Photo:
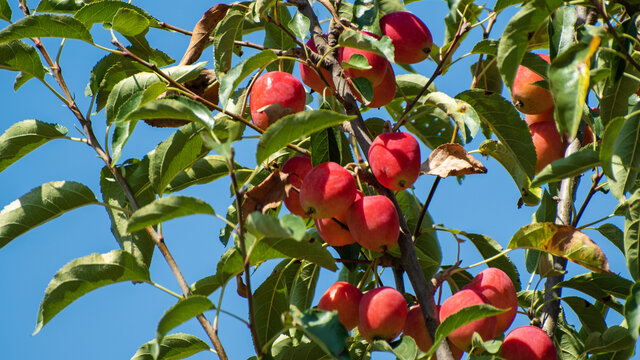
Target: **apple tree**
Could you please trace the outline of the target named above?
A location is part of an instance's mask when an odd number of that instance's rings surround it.
[[[10,119],[0,136],[0,170],[19,167],[20,160],[51,141],[77,141],[101,163],[93,185],[69,180],[44,183],[6,205],[0,213],[0,250],[27,232],[73,210],[93,204],[104,208],[114,239],[112,252],[85,254],[61,267],[48,285],[37,313],[36,333],[86,293],[116,283],[148,284],[174,296],[176,301],[157,321],[156,337],[130,351],[133,359],[180,359],[211,349],[211,358],[235,359],[219,336],[218,317],[229,313],[219,306],[224,296],[244,305],[245,314],[231,314],[249,329],[253,359],[369,359],[385,352],[399,359],[627,359],[633,357],[640,330],[640,203],[638,171],[640,164],[640,42],[637,29],[640,6],[636,1],[448,0],[441,33],[430,32],[409,0],[263,0],[215,4],[193,20],[193,30],[181,29],[129,0],[42,0],[33,4],[0,0],[0,68],[17,73],[12,88],[19,93],[27,82],[38,83],[68,109],[68,118],[55,123],[38,120]],[[470,178],[485,176],[489,160],[509,174],[513,208],[532,208],[533,217],[502,243],[468,228],[450,229],[428,209],[442,182],[458,182],[462,192]],[[185,279],[171,247],[187,246],[164,238],[163,223],[193,215],[209,215],[217,218],[220,244],[214,271],[200,279]],[[62,67],[67,41],[102,54],[92,59],[85,90],[71,88],[65,78],[74,69]],[[143,140],[139,134],[150,127],[175,129],[156,146],[129,158],[125,148]],[[186,51],[179,61],[172,59],[149,35],[182,33]],[[228,179],[230,192],[215,195],[227,213],[187,191],[196,186],[205,187]],[[175,277],[179,293],[154,281],[151,263],[164,263]],[[611,199],[604,218],[586,223],[594,197]],[[471,83],[455,83],[455,92],[437,90],[440,84],[454,81],[456,72],[471,72]],[[457,250],[454,262],[443,261],[443,236],[455,238]],[[199,334],[176,333],[175,328],[194,317],[202,328]],[[601,246],[608,242],[624,261],[609,263]],[[462,248],[483,259],[472,264],[460,256]],[[328,289],[317,282],[321,272],[335,283]],[[251,152],[252,163],[238,162],[238,151]],[[84,92],[90,106],[79,106],[75,98]],[[427,192],[413,183],[428,178]],[[513,261],[515,253],[524,254],[524,264]],[[415,70],[428,63],[429,76]]]

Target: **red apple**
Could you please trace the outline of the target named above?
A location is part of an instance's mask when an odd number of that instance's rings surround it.
[[[431,51],[432,43],[432,37],[430,32],[426,25],[417,17],[409,12],[395,12],[384,15],[380,20],[380,25],[382,33],[391,38],[395,51],[394,59],[396,63],[403,64],[412,64],[420,62],[426,59]]]
[[[333,284],[322,296],[318,303],[318,309],[328,311],[336,310],[338,312],[339,320],[345,327],[349,331],[354,328],[359,324],[359,305],[363,294],[357,287],[347,282],[340,281]]]
[[[270,125],[283,116],[304,110],[306,99],[306,94],[303,86],[298,79],[289,73],[277,71],[262,74],[255,82],[251,90],[250,105],[250,110],[253,123],[258,127],[264,130]]]
[[[328,83],[329,88],[314,69],[306,65],[300,65],[300,77],[303,83],[310,87],[313,90],[322,95],[326,95],[328,96],[334,94],[332,89],[336,87],[335,86],[331,75],[328,70],[320,67],[320,71],[323,77]],[[317,49],[312,39],[309,39],[306,44],[312,51],[317,53]]]
[[[315,219],[314,220],[318,233],[327,244],[333,246],[343,246],[355,243],[355,240],[348,228],[347,223],[347,212],[333,218]],[[357,201],[363,197],[362,193],[357,189],[355,201]]]
[[[354,179],[350,173],[337,163],[333,162],[326,162],[318,165],[311,170],[304,178],[300,189],[300,202],[304,212],[314,218],[330,218],[335,216],[339,216],[347,210],[353,203],[356,196],[356,184]]]
[[[420,150],[418,142],[411,134],[403,132],[397,132],[395,133],[384,133],[378,136],[372,143],[368,154],[370,167],[377,180],[385,187],[392,190],[402,190],[412,186],[418,177],[420,172]]]
[[[403,295],[395,289],[388,287],[381,287],[369,291],[364,294],[361,300],[359,308],[359,319],[360,321],[359,330],[362,336],[369,341],[377,339],[382,339],[390,341],[397,337],[403,329],[407,313],[407,305]]]
[[[370,250],[379,252],[392,247],[397,243],[399,234],[399,219],[394,205],[387,197],[380,195],[366,196],[355,202],[349,209],[347,215],[347,224],[351,233],[357,242],[363,247]]]
[[[364,77],[370,81],[372,88],[381,83],[386,73],[386,70],[389,65],[388,61],[385,58],[374,53],[354,48],[345,47],[338,50],[338,58],[341,63],[350,59],[353,55],[358,54],[363,55],[367,60],[371,68],[366,70],[362,70],[351,68],[344,69],[345,74],[350,78]],[[380,37],[369,32],[361,31],[364,35],[373,37],[379,40]]]
[[[381,83],[372,89],[374,95],[370,102],[365,105],[371,108],[377,108],[388,105],[395,97],[397,85],[396,87],[395,75],[391,66],[386,69],[386,74]],[[355,89],[349,80],[349,85],[356,100],[362,103],[366,103]]]
[[[537,157],[536,168],[535,172],[537,173],[550,163],[564,156],[565,146],[561,138],[554,122],[539,122],[528,126],[532,135],[532,140],[535,147]]]
[[[500,356],[506,360],[557,360],[557,352],[552,340],[544,331],[537,327],[533,326],[522,326],[511,331],[504,339]]]
[[[553,113],[554,108],[553,107],[547,111],[544,112],[539,114],[526,114],[525,116],[525,120],[528,125],[531,125],[538,122],[554,122]]]
[[[490,267],[484,270],[474,277],[472,281],[463,288],[466,289],[471,289],[485,296],[491,305],[500,309],[511,309],[500,315],[496,316],[497,323],[496,328],[496,334],[501,333],[508,329],[514,319],[517,312],[518,304],[516,289],[508,275],[503,271],[497,268]]]
[[[286,161],[282,168],[282,172],[285,173],[290,174],[289,181],[297,190],[291,190],[284,202],[285,205],[291,213],[303,217],[308,217],[300,204],[299,196],[299,189],[301,188],[302,180],[312,168],[311,159],[306,156],[295,156]]]
[[[484,341],[493,339],[496,333],[496,317],[492,316],[471,322],[457,329],[449,334],[448,338],[455,346],[463,350],[468,350],[471,344],[473,332],[477,332],[481,336]],[[474,305],[488,304],[488,300],[480,294],[470,289],[464,289],[457,292],[443,302],[440,309],[439,315],[442,322],[448,317],[464,308]]]
[[[418,305],[413,305],[408,311],[403,332],[404,334],[413,338],[416,342],[419,349],[424,352],[428,352],[432,345],[432,341],[425,324],[420,306]],[[463,356],[463,351],[455,347],[448,341],[454,359],[458,360]],[[439,306],[437,306],[437,311],[439,311]]]
[[[533,84],[544,79],[543,77],[525,67],[520,65],[517,71],[512,88],[512,100],[517,109],[523,113],[528,114],[539,114],[547,111],[553,108],[554,104],[551,93],[546,89]],[[549,63],[550,63],[549,55],[536,54]]]

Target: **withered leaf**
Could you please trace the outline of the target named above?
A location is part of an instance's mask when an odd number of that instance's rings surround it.
[[[279,119],[287,115],[293,114],[296,112],[290,108],[284,107],[279,103],[275,103],[263,107],[258,109],[258,113],[263,113],[267,115],[269,125],[273,124]]]
[[[195,26],[193,30],[189,46],[179,64],[180,65],[188,65],[192,64],[199,59],[202,53],[209,41],[209,37],[217,25],[225,16],[230,6],[225,4],[217,4],[205,12],[202,17]]]
[[[277,170],[275,170],[260,184],[245,193],[242,205],[243,222],[249,214],[255,211],[259,211],[264,214],[267,210],[277,208],[282,201],[285,200],[292,187],[288,180],[289,174],[283,173]]]
[[[433,151],[425,162],[421,166],[421,173],[443,177],[476,174],[485,174],[487,170],[482,163],[467,153],[461,145],[453,143],[449,143],[438,146]]]
[[[595,272],[602,273],[606,273],[610,272],[607,259],[600,247],[591,240],[587,235],[568,225],[560,225],[550,222],[544,222],[531,224],[523,227],[513,236],[508,245],[508,249],[523,248],[534,249],[544,251],[557,256],[563,257]]]

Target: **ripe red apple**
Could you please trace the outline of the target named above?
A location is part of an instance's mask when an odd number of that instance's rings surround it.
[[[347,213],[347,224],[351,233],[357,242],[363,247],[370,250],[379,252],[392,247],[397,243],[399,234],[399,219],[394,205],[387,197],[380,195],[366,196],[352,204]]]
[[[420,172],[420,150],[418,142],[411,134],[403,132],[397,132],[395,133],[384,133],[378,136],[372,143],[368,154],[370,167],[377,180],[385,187],[392,190],[402,190],[412,186],[418,177]]]
[[[463,350],[469,349],[473,333],[477,331],[484,341],[493,339],[496,333],[496,317],[492,316],[471,322],[457,329],[449,334],[448,338],[455,346]],[[474,305],[488,304],[488,300],[480,294],[470,289],[464,289],[457,292],[443,302],[440,309],[439,315],[442,322],[448,317],[464,308]]]
[[[585,128],[585,131],[583,140],[581,144],[583,146],[585,146],[589,144],[594,142],[594,135],[592,130],[588,124]]]
[[[386,69],[386,74],[381,83],[373,88],[373,97],[370,102],[366,105],[371,108],[379,108],[388,104],[395,98],[397,86],[395,80],[395,75],[391,66]],[[364,104],[365,102],[349,80],[349,85],[356,100]]]
[[[503,271],[497,268],[490,267],[484,270],[474,277],[474,279],[463,288],[476,291],[486,297],[490,304],[495,307],[501,309],[511,309],[507,312],[496,316],[497,323],[496,328],[496,334],[501,333],[508,329],[514,319],[517,312],[518,304],[516,289],[508,275]]]
[[[515,77],[512,92],[512,99],[514,104],[519,111],[526,114],[539,114],[547,111],[553,108],[554,104],[551,93],[546,89],[533,84],[544,79],[544,78],[520,64]],[[549,63],[550,63],[549,55],[536,54]]]
[[[300,204],[299,195],[299,191],[301,187],[302,181],[307,174],[312,168],[311,159],[306,156],[294,156],[285,162],[281,171],[284,173],[290,174],[289,181],[298,191],[292,189],[284,201],[284,204],[291,213],[303,217],[308,217]]]
[[[356,184],[351,174],[341,166],[334,162],[326,162],[316,166],[304,177],[300,190],[300,202],[304,212],[314,218],[327,218],[338,216],[347,211],[353,203],[356,196]]]
[[[322,296],[318,303],[318,309],[328,311],[337,310],[340,322],[343,324],[348,331],[356,327],[359,323],[359,307],[361,299],[363,295],[361,291],[355,286],[342,280],[333,284]]]
[[[350,78],[364,77],[370,81],[372,88],[381,83],[386,73],[386,70],[389,65],[388,61],[385,58],[374,53],[354,48],[345,47],[338,50],[338,59],[341,63],[350,59],[353,55],[358,54],[363,55],[367,60],[371,67],[370,69],[362,70],[351,68],[344,69],[345,74]],[[379,40],[380,37],[372,33],[361,31],[364,35],[373,37]]]
[[[304,110],[306,99],[306,94],[303,86],[298,79],[289,73],[277,71],[262,74],[255,82],[251,90],[250,105],[250,110],[253,123],[258,127],[264,130],[270,125],[283,116]]]
[[[553,342],[545,332],[539,328],[534,326],[522,326],[511,331],[505,338],[502,346],[501,355],[505,360],[557,360],[557,352]]]
[[[538,122],[552,122],[554,121],[553,114],[553,107],[547,111],[544,112],[539,114],[526,114],[525,116],[525,120],[528,125],[531,125]]]
[[[334,94],[332,89],[336,87],[335,86],[331,75],[327,69],[321,68],[320,69],[321,74],[328,83],[329,88],[325,83],[320,77],[316,71],[310,67],[306,65],[300,65],[300,77],[303,83],[310,87],[313,90],[322,95],[326,95],[328,96]],[[312,51],[317,53],[317,49],[312,39],[309,39],[306,44]]]
[[[382,339],[390,341],[399,335],[403,328],[407,314],[407,305],[403,295],[395,289],[388,287],[381,287],[369,291],[364,294],[361,300],[359,308],[359,319],[360,321],[359,330],[362,336],[369,341],[377,339]]]
[[[355,243],[355,240],[348,228],[347,223],[347,212],[333,218],[315,219],[314,220],[318,233],[327,244],[333,246],[343,246]],[[357,201],[363,197],[362,193],[357,189],[355,201]]]
[[[395,54],[394,59],[396,63],[403,64],[412,64],[420,62],[427,58],[431,50],[432,44],[432,37],[430,32],[426,25],[417,17],[409,12],[395,12],[384,15],[380,20],[380,25],[382,33],[391,39],[395,49]]]
[[[539,122],[529,126],[536,152],[537,158],[535,173],[537,173],[550,163],[564,156],[565,146],[561,138],[554,122]]]
[[[418,305],[413,305],[408,311],[403,332],[404,334],[413,338],[416,342],[419,349],[424,352],[428,352],[432,345],[432,341],[425,324],[420,306]],[[448,341],[454,359],[458,360],[463,356],[463,351],[455,347]],[[439,311],[439,306],[437,306],[437,311]]]

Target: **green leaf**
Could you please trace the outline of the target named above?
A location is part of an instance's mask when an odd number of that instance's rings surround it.
[[[499,94],[502,93],[503,86],[503,82],[495,61],[494,62],[495,57],[489,56],[480,64],[480,66],[478,70],[478,62],[474,63],[470,68],[472,76],[476,74],[477,70],[480,75],[477,79],[476,88]]]
[[[146,89],[156,82],[165,82],[160,76],[154,73],[144,72],[133,75],[122,80],[117,83],[109,94],[106,104],[106,111],[107,123],[110,124],[114,121],[122,105],[136,92]],[[163,69],[163,72],[178,82],[184,82],[194,80],[205,66],[206,62],[201,62],[192,65],[176,66]]]
[[[415,341],[412,337],[406,335],[402,335],[399,339],[395,341],[390,343],[384,340],[375,340],[372,344],[372,351],[384,351],[389,352],[394,354],[398,360],[412,360],[416,359],[419,350]]]
[[[15,81],[14,82],[14,91],[18,91],[19,88],[27,82],[34,77],[34,76],[28,73],[22,72],[20,72],[16,77]]]
[[[10,22],[11,22],[12,11],[11,8],[8,3],[7,0],[0,0],[0,20],[4,20]]]
[[[54,316],[74,301],[95,289],[112,284],[125,281],[132,281],[141,282],[150,281],[148,269],[130,254],[120,250],[115,250],[105,254],[94,254],[76,259],[68,263],[57,272],[47,288],[39,310],[37,323],[34,334],[38,333]]]
[[[371,26],[376,22],[378,14],[377,0],[355,0],[353,7],[354,22],[358,25],[358,28],[365,28]]]
[[[273,51],[265,50],[245,59],[239,63],[230,70],[220,79],[219,97],[221,106],[226,109],[230,97],[233,92],[242,81],[254,71],[263,67],[277,58],[277,57]]]
[[[368,103],[372,100],[374,95],[372,86],[369,80],[363,77],[352,78],[351,81],[354,87],[364,100]]]
[[[120,246],[121,249],[132,254],[149,268],[155,248],[155,244],[153,240],[145,230],[131,233],[126,231],[130,214],[129,212],[118,210],[115,207],[132,211],[133,209],[122,189],[114,177],[113,173],[105,166],[101,172],[100,184],[103,202],[114,207],[109,207],[105,209],[111,221],[111,231]],[[143,161],[136,160],[128,161],[117,169],[131,186],[139,206],[143,206],[155,200],[155,195],[151,189],[148,179],[148,158]],[[137,177],[138,173],[143,175],[139,176],[145,180],[141,182]]]
[[[303,40],[305,36],[309,31],[310,25],[310,21],[308,18],[298,11],[297,10],[291,21],[287,24],[287,28],[297,37]]]
[[[603,333],[595,332],[589,335],[585,341],[585,351],[592,354],[599,353],[610,353],[617,352],[628,349],[633,349],[635,342],[629,332],[629,330],[621,326],[612,326],[604,331]]]
[[[273,124],[269,126],[260,139],[258,143],[258,148],[256,157],[257,163],[261,163],[274,153],[293,141],[301,137],[308,136],[317,131],[330,127],[338,125],[344,122],[354,119],[354,116],[348,116],[336,112],[324,110],[315,110],[311,111],[305,111],[283,117]]]
[[[394,60],[394,49],[390,38],[386,36],[382,36],[379,40],[373,37],[351,29],[347,29],[341,33],[337,44],[344,47],[349,47],[372,52],[381,56],[385,57],[388,61],[393,62]]]
[[[624,310],[622,306],[613,296],[623,299],[627,297],[630,293],[630,289],[634,282],[630,281],[614,274],[604,274],[589,273],[582,274],[561,282],[556,285],[556,287],[564,287],[577,290],[592,297],[599,302],[607,306],[620,313]]]
[[[277,50],[287,50],[297,46],[293,39],[277,25],[271,22],[267,22],[265,25],[265,35],[263,45],[267,48]],[[287,6],[283,6],[281,2],[277,7],[273,7],[267,10],[267,14],[273,19],[277,21],[285,27],[291,22],[291,16]],[[267,71],[281,71],[291,73],[295,65],[295,61],[291,60],[280,59],[277,63],[275,62],[267,66]]]
[[[311,134],[311,155],[312,165],[315,166],[324,162],[335,162],[339,164],[343,164],[341,151],[343,147],[342,140],[342,133],[338,127],[331,127]]]
[[[35,120],[25,120],[14,124],[3,133],[0,137],[0,173],[32,151],[51,140],[64,138],[68,131],[65,127],[57,124],[51,124]]]
[[[112,23],[112,28],[124,35],[129,36],[135,36],[147,31],[150,25],[149,19],[138,12],[130,9],[122,8],[114,15]]]
[[[87,205],[97,203],[95,196],[89,188],[80,183],[67,181],[58,181],[43,184],[4,207],[0,213],[0,249],[15,238],[24,233],[71,210]]]
[[[489,39],[485,39],[480,41],[481,42],[476,43],[471,51],[472,54],[483,54],[492,56],[496,56],[498,49],[498,41]]]
[[[640,167],[640,113],[626,119],[619,132],[616,138],[611,159],[611,165],[613,173],[613,178],[609,179],[609,183],[612,193],[619,201],[623,201],[626,193],[631,191],[635,188],[638,175],[638,170]],[[640,104],[634,107],[634,111],[640,110]]]
[[[600,114],[603,126],[606,128],[610,122],[617,117],[626,115],[628,110],[628,103],[629,97],[637,91],[640,85],[636,79],[631,77],[623,76],[616,78],[612,75],[606,79],[602,93],[602,97],[599,103],[600,107]],[[637,77],[640,73],[629,63],[624,59],[620,59],[626,67],[625,72]],[[610,55],[617,58],[617,55]],[[611,64],[607,64],[610,68]]]
[[[96,23],[112,23],[112,22],[120,10],[125,10],[133,12],[147,19],[152,27],[158,27],[158,20],[154,18],[141,8],[122,1],[116,1],[106,0],[93,2],[84,6],[74,14],[75,18],[89,27]]]
[[[46,37],[50,37],[76,39],[88,42],[93,44],[93,40],[89,31],[82,23],[69,16],[49,14],[42,14],[40,15],[33,15],[22,18],[0,31],[0,43],[4,43],[27,38]]]
[[[548,70],[549,86],[554,102],[554,117],[560,133],[568,132],[569,138],[571,139],[575,138],[582,116],[583,109],[589,89],[590,70],[591,59],[598,47],[600,41],[599,38],[593,38],[589,44],[581,43],[575,44],[571,46],[555,58]]]
[[[177,175],[170,183],[165,190],[168,193],[179,191],[196,184],[206,184],[229,175],[229,172],[226,158],[219,155],[209,155],[197,161],[193,165]],[[244,167],[236,164],[235,169],[240,170],[245,169]]]
[[[516,155],[500,142],[493,140],[486,140],[481,144],[479,149],[480,153],[486,156],[491,156],[495,159],[509,172],[520,192],[523,201],[525,205],[533,206],[539,203],[542,195],[542,189],[531,187],[531,181],[523,166],[516,157]]]
[[[346,342],[349,335],[347,331],[341,323],[336,312],[330,312],[313,309],[311,309],[301,313],[301,312],[294,310],[291,313],[293,324],[300,329],[315,343],[326,353],[340,360],[349,360]]]
[[[609,122],[609,123],[605,129],[599,153],[599,158],[602,164],[602,167],[605,174],[609,179],[615,179],[613,174],[612,163],[614,150],[616,146],[619,133],[625,121],[624,117],[617,117]]]
[[[173,360],[184,359],[200,352],[210,350],[210,347],[202,340],[192,335],[181,333],[171,334],[163,338],[159,345],[159,350],[158,359],[169,360]],[[157,344],[155,339],[146,343],[140,347],[131,359],[132,360],[155,360],[154,355],[154,349]]]
[[[164,98],[153,100],[128,113],[121,121],[130,121],[144,119],[174,119],[190,121],[196,123],[210,129],[214,127],[214,120],[210,110],[202,104],[183,96],[178,97]]]
[[[559,225],[549,222],[531,224],[523,227],[516,232],[511,239],[507,247],[510,249],[523,248],[534,249],[544,251],[557,256],[563,257],[587,268],[595,272],[603,273],[609,273],[609,268],[608,261],[602,251],[588,236],[571,226],[565,225]]]
[[[550,182],[554,182],[559,181],[565,178],[574,177],[579,175],[588,170],[596,167],[600,165],[599,154],[590,147],[585,147],[579,151],[570,155],[570,156],[557,160],[548,165],[538,173],[531,183],[531,187],[538,187]]]
[[[462,234],[470,240],[484,259],[488,259],[502,252],[503,250],[499,243],[486,235],[467,233],[463,232]],[[521,285],[517,269],[506,254],[505,254],[487,263],[488,266],[498,268],[505,272],[509,277],[514,285],[516,291],[520,291]]]
[[[467,102],[475,111],[482,122],[489,127],[504,146],[504,150],[508,152],[516,161],[515,165],[530,179],[533,178],[536,161],[536,155],[527,124],[520,117],[517,111],[510,102],[505,99],[498,94],[493,94],[487,95],[481,91],[477,91],[469,90],[457,95],[456,98]]]
[[[176,62],[170,56],[159,50],[152,48],[146,38],[148,30],[144,30],[143,32],[135,36],[125,35],[123,36],[132,44],[128,48],[129,51],[143,59],[152,63],[159,67],[162,67]]]
[[[459,129],[461,130],[464,141],[468,143],[477,133],[480,127],[480,119],[473,109],[466,103],[464,101],[456,100],[441,92],[431,92],[425,96],[425,103],[429,104],[433,104],[443,111],[457,124]]]
[[[630,296],[627,297],[624,308],[624,314],[630,333],[634,340],[638,339],[640,331],[640,282],[636,282],[631,288]]]
[[[584,299],[579,297],[563,297],[562,301],[571,307],[571,308],[576,314],[582,325],[582,327],[587,333],[598,332],[603,332],[606,330],[607,326],[601,313],[595,306]]]
[[[181,299],[164,313],[158,324],[156,334],[157,340],[161,340],[166,334],[174,328],[192,318],[204,312],[215,308],[213,303],[206,297],[198,295],[192,295]]]
[[[626,208],[624,234],[624,252],[628,269],[633,280],[637,281],[640,277],[640,189],[635,191],[628,201]]]
[[[237,38],[241,37],[243,29],[243,22],[247,13],[245,8],[240,6],[232,6],[227,12],[223,20],[218,23],[213,33],[214,43],[214,60],[216,75],[218,79],[223,79],[222,74],[227,72],[231,68],[234,42]],[[225,105],[222,101],[221,104]]]
[[[388,13],[402,11],[406,11],[406,9],[402,1],[398,0],[378,0],[377,3],[379,10],[380,16],[382,16]]]
[[[575,8],[566,6],[558,9],[551,15],[551,20],[548,27],[550,48],[550,58],[554,59],[561,53],[565,51],[574,43],[574,39],[576,35],[575,28],[575,24],[577,20],[577,12]]]
[[[624,254],[625,250],[624,249],[624,235],[622,231],[616,226],[612,224],[604,224],[595,229],[599,232],[609,240],[613,244]]]
[[[42,64],[39,56],[36,50],[32,47],[21,41],[16,41],[18,40],[0,44],[0,69],[3,69],[15,71],[21,71],[39,79],[43,80],[46,73],[46,71]]]
[[[201,199],[185,196],[171,196],[157,199],[151,203],[135,211],[129,220],[129,224],[127,228],[128,233],[143,229],[148,226],[159,224],[175,218],[197,214],[203,214],[216,215],[212,207]]]
[[[342,62],[343,69],[353,68],[354,69],[364,70],[371,69],[372,67],[368,62],[367,58],[363,55],[359,54],[353,54],[349,60],[345,61]]]
[[[489,305],[471,305],[473,306],[466,307],[451,315],[442,321],[436,330],[434,344],[426,354],[427,357],[434,354],[442,341],[453,331],[471,322],[488,317],[500,314],[507,310],[501,310]]]
[[[290,304],[302,310],[305,310],[311,308],[314,299],[317,283],[319,278],[320,270],[319,266],[310,262],[304,261],[290,287]]]
[[[423,143],[432,150],[443,144],[448,143],[453,136],[454,127],[445,112],[438,108],[431,106],[416,106],[407,117],[411,120],[404,125],[407,130],[414,135]],[[456,141],[462,142],[458,135]]]
[[[563,4],[561,0],[535,0],[526,3],[510,20],[499,40],[497,55],[497,64],[504,81],[508,88],[511,90],[518,67],[521,63],[530,40],[530,34],[534,33],[547,19],[552,12]]]
[[[168,184],[181,172],[190,166],[207,152],[200,134],[202,127],[195,123],[190,123],[177,130],[172,136],[158,145],[153,151],[148,154],[150,160],[149,169],[149,179],[157,194],[163,193]]]

